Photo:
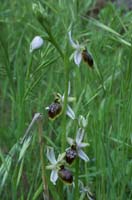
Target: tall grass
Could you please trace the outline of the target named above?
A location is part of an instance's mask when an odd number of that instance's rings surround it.
[[[71,120],[63,113],[54,121],[49,120],[45,108],[53,102],[55,92],[65,93],[64,106],[65,112],[67,106],[68,82],[70,79],[71,87],[71,96],[76,97],[76,101],[71,104],[77,119],[79,115],[88,116],[88,124],[86,128],[84,141],[90,143],[90,147],[84,149],[91,160],[87,163],[81,160],[75,162],[70,168],[74,176],[74,185],[67,185],[58,180],[55,186],[50,182],[50,171],[46,170],[46,177],[50,198],[56,200],[65,199],[69,200],[73,199],[78,200],[88,199],[88,195],[92,194],[91,198],[99,200],[116,200],[132,199],[132,105],[132,47],[131,43],[132,39],[132,11],[126,12],[116,8],[113,4],[108,4],[100,13],[97,19],[93,19],[85,15],[90,8],[91,1],[65,0],[52,1],[54,0],[27,1],[23,0],[19,1],[13,0],[9,1],[0,2],[0,93],[0,189],[0,199],[6,200],[30,200],[43,199],[43,188],[41,174],[41,163],[42,159],[39,157],[40,145],[38,141],[38,130],[37,123],[34,124],[25,143],[22,145],[21,140],[35,113],[39,112],[43,114],[43,133],[42,138],[45,142],[43,145],[43,155],[44,163],[49,164],[46,155],[46,146],[53,146],[56,154],[63,152],[68,146],[66,139],[67,136],[74,138],[78,127],[77,120]],[[68,32],[71,28],[73,38],[85,44],[88,49],[92,54],[94,59],[94,70],[89,68],[86,63],[82,62],[79,69],[69,58],[73,52],[68,39]],[[44,44],[42,48],[32,54],[28,53],[31,40],[35,35],[40,35],[44,40]],[[83,193],[80,192],[80,180],[83,184]]]

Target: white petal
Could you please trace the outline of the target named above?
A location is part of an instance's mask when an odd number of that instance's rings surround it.
[[[66,153],[65,152],[61,154],[59,154],[57,161],[57,163],[63,160],[64,158]]]
[[[75,114],[71,107],[68,105],[67,108],[66,113],[70,118],[74,120],[75,118]]]
[[[39,36],[35,36],[32,41],[30,45],[30,52],[32,52],[37,49],[38,49],[42,46],[44,42],[42,38]]]
[[[67,141],[71,147],[74,143],[74,140],[71,138],[69,137],[68,136]]]
[[[72,102],[76,101],[76,97],[68,97],[68,102]]]
[[[82,52],[78,50],[77,49],[74,53],[74,61],[77,66],[78,64],[78,68],[80,64],[82,59]]]
[[[85,161],[88,162],[89,160],[88,156],[80,149],[78,151],[78,156]]]
[[[52,147],[48,147],[47,150],[47,157],[51,164],[56,164],[56,162],[57,162],[55,158],[54,149]]]
[[[90,145],[88,144],[90,143],[80,143],[79,147],[82,148]]]
[[[74,53],[72,53],[69,59],[71,61],[74,57]]]
[[[77,132],[76,139],[76,143],[79,145],[83,139],[84,135],[84,129],[79,128]]]
[[[47,168],[45,169],[52,170],[56,167],[53,165],[49,165],[45,167]]]
[[[71,36],[71,31],[68,32],[68,33],[71,46],[76,49],[77,47],[77,45],[73,40]]]
[[[52,170],[50,177],[50,181],[55,185],[56,185],[56,182],[58,178],[58,174],[57,170]]]

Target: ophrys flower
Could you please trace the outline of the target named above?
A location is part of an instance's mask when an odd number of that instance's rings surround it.
[[[52,165],[49,165],[45,168],[52,170],[51,173],[50,177],[50,181],[55,185],[58,178],[58,173],[61,168],[61,167],[64,163],[64,160],[63,160],[65,156],[65,153],[61,154],[60,153],[58,157],[56,161],[54,150],[52,147],[48,147],[47,150],[47,157],[51,164]]]
[[[82,60],[88,64],[92,69],[93,67],[93,65],[94,63],[92,55],[88,52],[87,48],[82,44],[78,44],[80,43],[78,41],[74,42],[74,40],[73,40],[71,35],[71,31],[70,30],[68,34],[69,36],[69,40],[71,45],[74,49],[74,51],[70,58],[72,59],[73,57],[74,59],[75,64],[79,67]]]
[[[84,137],[84,129],[80,128],[79,128],[77,132],[75,140],[69,137],[68,136],[67,140],[71,147],[70,148],[74,150],[76,150],[77,154],[77,156],[81,158],[82,159],[87,162],[88,160],[89,162],[89,159],[87,155],[86,155],[82,149],[83,148],[87,146],[89,146],[89,144],[87,143],[83,143],[82,141]],[[66,151],[66,155],[67,157],[67,153]]]

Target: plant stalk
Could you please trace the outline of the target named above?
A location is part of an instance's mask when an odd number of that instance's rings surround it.
[[[66,143],[66,113],[68,97],[68,87],[69,75],[69,71],[68,60],[65,56],[64,63],[65,66],[64,67],[65,72],[64,70],[65,74],[65,91],[64,95],[63,110],[64,115],[63,118],[62,125],[62,129],[63,131],[61,140],[62,144],[62,152],[65,151]]]
[[[46,179],[45,167],[44,158],[43,152],[44,146],[44,141],[42,136],[43,128],[42,120],[42,116],[40,116],[40,118],[38,120],[38,136],[39,138],[40,152],[41,168],[42,170],[42,177],[43,189],[44,193],[43,194],[44,200],[49,200],[49,194],[48,187]]]
[[[79,158],[77,158],[76,163],[76,168],[75,181],[75,188],[74,199],[79,199],[79,189],[78,182],[79,176],[78,178],[79,174]]]

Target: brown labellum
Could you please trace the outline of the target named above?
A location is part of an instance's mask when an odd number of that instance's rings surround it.
[[[54,102],[49,106],[48,111],[49,118],[53,119],[60,115],[62,110],[62,107],[60,103],[58,102]]]
[[[74,145],[70,147],[66,152],[66,156],[65,157],[66,161],[68,164],[72,164],[72,163],[75,159],[77,155],[76,147]]]
[[[88,49],[84,49],[82,52],[82,57],[84,61],[85,62],[92,68],[93,68],[94,62],[92,56],[87,50]]]
[[[67,169],[62,165],[60,170],[58,171],[58,175],[61,179],[61,181],[62,179],[65,183],[70,184],[73,182],[73,176],[71,172],[72,171],[70,171]]]

